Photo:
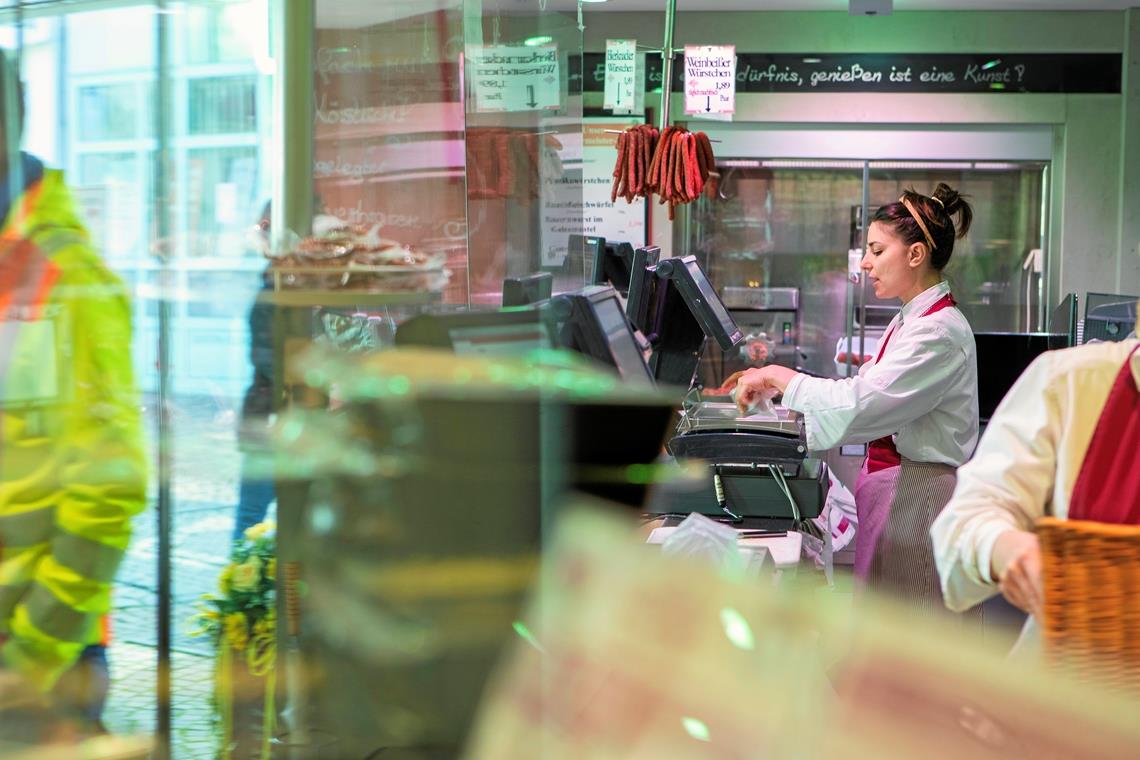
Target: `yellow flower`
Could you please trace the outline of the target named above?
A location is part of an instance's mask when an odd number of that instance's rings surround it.
[[[219,577],[218,584],[220,592],[225,596],[229,594],[230,590],[233,573],[235,568],[235,564],[231,562],[223,569]]]
[[[267,635],[271,635],[275,629],[275,622],[270,616],[257,621],[254,625],[253,632],[255,638]]]
[[[271,520],[267,520],[245,529],[244,536],[248,541],[256,541],[275,529],[275,522]]]
[[[249,592],[255,590],[260,580],[261,564],[261,560],[255,556],[251,556],[247,561],[235,567],[232,574],[232,587],[238,591]]]
[[[249,637],[248,625],[244,613],[236,612],[226,616],[224,620],[224,629],[226,639],[230,646],[236,650],[240,651],[244,649],[248,643]]]
[[[267,562],[265,573],[266,578],[271,580],[275,580],[276,562],[276,558],[270,558]]]

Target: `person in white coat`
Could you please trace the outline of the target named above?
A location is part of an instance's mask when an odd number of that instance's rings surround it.
[[[963,468],[953,498],[930,529],[947,607],[964,611],[1000,592],[1013,604],[1039,620],[1043,601],[1042,560],[1033,524],[1042,516],[1130,525],[1140,524],[1140,470],[1136,467],[1140,433],[1140,345],[1135,339],[1114,343],[1095,343],[1043,354],[1028,367],[996,409],[973,459]],[[1032,618],[1022,641],[1029,647],[1038,642]]]
[[[979,430],[976,353],[972,329],[960,312],[941,273],[951,258],[956,238],[964,238],[972,220],[972,208],[953,188],[940,183],[930,197],[908,190],[898,201],[879,208],[870,220],[867,249],[861,263],[879,299],[899,298],[904,306],[885,331],[877,357],[863,365],[856,377],[838,380],[810,377],[779,365],[747,370],[725,382],[737,381],[735,396],[742,410],[767,397],[782,393],[784,407],[804,413],[808,449],[818,452],[843,444],[870,443],[855,495],[859,529],[856,535],[855,573],[861,585],[897,595],[924,612],[945,612],[928,530],[954,490],[956,469],[973,453]]]

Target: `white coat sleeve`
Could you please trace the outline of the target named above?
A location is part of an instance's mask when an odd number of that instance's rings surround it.
[[[1040,356],[1021,376],[997,408],[982,437],[973,459],[958,469],[956,489],[949,503],[932,525],[930,530],[945,603],[953,611],[964,611],[997,593],[997,586],[989,571],[994,543],[1000,534],[1012,529],[1030,530],[1052,500],[1062,416],[1059,398],[1050,390],[1049,381],[1054,372],[1050,355]]]
[[[941,402],[948,381],[967,370],[967,353],[942,326],[931,320],[919,320],[904,333],[892,338],[890,348],[881,361],[864,367],[856,377],[835,380],[797,375],[785,390],[782,403],[785,407],[804,414],[808,448],[813,451],[822,451],[844,443],[864,443],[895,433],[904,425],[932,411]]]

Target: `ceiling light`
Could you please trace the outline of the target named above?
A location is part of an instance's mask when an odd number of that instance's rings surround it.
[[[869,16],[876,16],[891,15],[893,0],[849,0],[849,15],[858,16],[862,15]]]
[[[804,57],[802,60],[803,63],[812,64],[817,64],[822,62],[822,59],[817,57]]]
[[[603,3],[609,1],[607,0],[580,0],[580,2],[585,3]]]
[[[981,66],[982,70],[988,70],[993,68],[1001,64],[1002,60],[1001,58],[989,61]]]
[[[524,45],[529,46],[538,46],[545,45],[552,42],[553,38],[548,35],[542,35],[528,38],[524,41]]]

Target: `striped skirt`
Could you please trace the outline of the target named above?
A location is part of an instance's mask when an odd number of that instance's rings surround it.
[[[929,533],[930,526],[949,500],[956,484],[956,468],[947,465],[912,461],[904,458],[900,466],[869,473],[865,462],[856,489],[855,499],[858,516],[856,539],[855,575],[865,588],[887,594],[920,611],[934,613],[946,613]]]

